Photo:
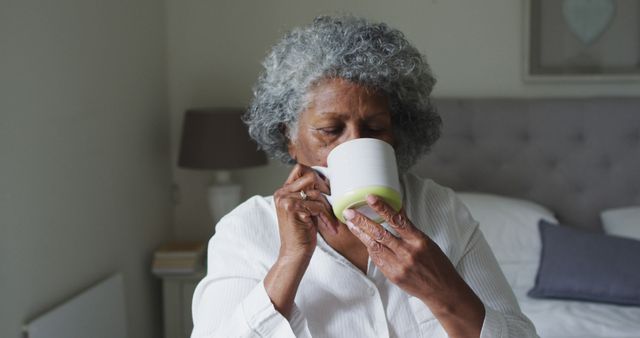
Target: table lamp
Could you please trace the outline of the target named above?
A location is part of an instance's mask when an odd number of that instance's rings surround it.
[[[240,120],[244,110],[237,108],[195,108],[187,110],[184,116],[182,135],[179,153],[178,165],[184,168],[206,170],[217,170],[212,183],[208,189],[208,199],[210,211],[215,222],[240,203],[242,188],[240,184],[231,181],[231,170],[267,164],[267,159],[265,153],[258,150],[258,146],[249,136],[246,125]]]

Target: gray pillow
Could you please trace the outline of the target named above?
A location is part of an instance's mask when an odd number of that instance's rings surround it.
[[[557,226],[542,220],[539,223],[542,245],[541,258],[534,288],[527,292],[529,296],[536,298],[554,298],[603,302],[624,305],[640,305],[640,241],[590,232],[564,226]]]

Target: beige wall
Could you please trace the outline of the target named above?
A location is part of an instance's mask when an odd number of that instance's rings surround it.
[[[168,114],[166,104],[165,15],[163,2],[148,0],[106,1],[77,0],[39,1],[30,0],[0,1],[0,338],[20,338],[23,323],[115,271],[121,271],[124,275],[130,337],[155,338],[161,335],[160,287],[158,281],[149,274],[152,249],[170,236],[171,220]]]
[[[168,0],[168,27],[172,158],[175,159],[183,110],[193,106],[247,105],[250,95],[250,89],[260,70],[260,62],[269,47],[290,27],[308,22],[316,15],[326,13],[347,12],[383,21],[402,30],[426,55],[438,79],[434,95],[444,97],[509,97],[638,95],[640,83],[526,83],[522,82],[523,54],[523,1],[505,0],[467,1],[460,0],[372,1],[345,0],[315,1],[280,0],[262,1],[223,0],[219,1],[183,0]],[[174,179],[180,190],[180,200],[175,213],[176,235],[186,238],[207,238],[213,231],[204,196],[210,173],[174,168]],[[286,176],[287,168],[274,164],[270,167],[237,172],[235,177],[246,185],[245,196],[256,194],[270,194]]]

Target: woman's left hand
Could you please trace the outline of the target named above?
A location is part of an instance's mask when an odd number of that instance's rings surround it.
[[[366,246],[372,261],[391,282],[397,285],[409,294],[423,301],[440,321],[450,336],[456,336],[464,332],[469,333],[468,329],[479,334],[484,318],[484,305],[458,273],[453,265],[435,242],[412,224],[404,210],[397,212],[380,198],[370,195],[366,202],[397,232],[398,238],[380,225],[354,210],[348,209],[344,213],[349,229]]]

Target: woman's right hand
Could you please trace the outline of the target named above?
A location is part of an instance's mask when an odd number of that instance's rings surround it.
[[[293,169],[283,186],[274,193],[274,199],[276,208],[281,244],[278,258],[265,277],[264,285],[268,295],[275,309],[289,319],[298,287],[309,263],[316,246],[318,229],[323,228],[333,233],[337,233],[338,221],[333,215],[331,207],[322,193],[329,193],[329,186],[319,175],[310,168],[298,163]],[[304,190],[304,194],[299,193]]]
[[[323,193],[330,194],[329,185],[319,174],[309,167],[301,164],[296,164],[282,187],[274,193],[274,198],[278,221],[281,244],[280,251],[280,258],[310,259],[316,246],[317,231],[321,228],[331,233],[336,234],[340,222],[334,216],[331,207]],[[306,198],[302,197],[306,194]]]

